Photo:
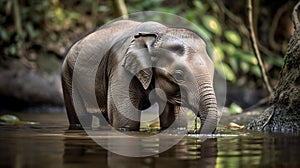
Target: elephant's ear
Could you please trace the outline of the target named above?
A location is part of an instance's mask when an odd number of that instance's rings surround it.
[[[155,42],[158,36],[156,33],[137,33],[139,34],[135,35],[122,61],[122,66],[127,70],[137,77],[138,79],[141,83],[144,89],[147,89],[149,86],[153,75],[152,68],[151,54],[153,50],[153,45]]]

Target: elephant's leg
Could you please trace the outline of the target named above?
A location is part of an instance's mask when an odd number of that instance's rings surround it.
[[[122,99],[122,102],[119,102],[119,107],[117,108],[114,102],[113,97],[111,94],[111,90],[109,90],[108,95],[108,118],[111,125],[112,126],[117,129],[127,131],[139,131],[140,126],[140,122],[139,120],[141,115],[139,110],[137,109],[135,109],[129,108],[128,104],[131,103],[130,100],[125,99],[127,98]],[[135,120],[133,120],[128,117],[132,117],[132,116],[137,119]],[[120,111],[122,110],[123,112],[121,113]]]
[[[163,129],[170,128],[168,127],[177,128],[187,128],[187,112],[185,108],[178,106],[172,105],[174,104],[167,103],[162,113],[161,115],[160,113],[160,127]],[[159,105],[160,110],[163,106],[164,105]]]
[[[79,129],[83,129],[83,127],[91,127],[92,117],[91,115],[87,113],[86,108],[84,104],[84,102],[77,89],[78,88],[74,88],[75,94],[73,95],[72,92],[72,88],[75,86],[72,86],[72,76],[69,69],[64,64],[63,67],[62,72],[63,70],[62,79],[62,84],[64,99],[66,107],[67,114],[69,122],[69,128],[70,130]],[[80,107],[80,109],[75,109],[74,103],[75,97],[72,97],[76,94],[76,107]]]
[[[71,75],[70,75],[68,70],[64,67],[63,68],[62,82],[63,94],[65,103],[67,114],[67,115],[69,122],[69,128],[70,130],[77,129],[82,129],[82,127],[79,120],[74,107],[72,96],[72,82]]]
[[[140,122],[138,121],[132,120],[128,118],[124,115],[118,111],[118,110],[114,104],[113,102],[109,102],[109,115],[108,115],[110,123],[113,127],[120,130],[129,131],[139,131],[140,126]],[[126,111],[129,113],[134,112],[131,110]]]
[[[77,99],[76,104],[78,108],[76,112],[80,123],[82,128],[87,129],[91,129],[92,127],[92,114],[87,112],[87,106],[85,104],[84,100],[81,95],[78,95]]]
[[[105,73],[102,73],[106,71],[105,67],[107,66],[99,66],[99,67],[96,74],[95,81],[95,93],[98,106],[97,109],[98,107],[99,112],[95,114],[94,115],[99,119],[99,123],[100,127],[103,126],[108,126],[109,122],[108,116],[107,105],[107,95],[108,89],[106,85],[107,78]]]
[[[108,126],[109,125],[109,121],[107,112],[101,112],[101,114],[93,114],[99,119],[99,123],[100,127],[103,126]]]
[[[165,106],[159,103],[159,110],[160,112],[163,107],[165,108],[163,110],[159,117],[160,121],[160,127],[163,129],[165,129],[171,126],[171,125],[175,120],[174,106],[175,107],[173,104],[167,103]]]
[[[109,122],[107,108],[107,91],[102,91],[103,90],[99,91],[96,91],[96,97],[98,105],[99,106],[95,108],[98,108],[98,112],[93,114],[95,116],[99,119],[99,124],[101,128],[101,126],[105,126],[105,127],[109,125]]]

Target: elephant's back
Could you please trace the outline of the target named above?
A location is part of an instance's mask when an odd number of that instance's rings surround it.
[[[99,28],[95,31],[87,35],[76,41],[67,53],[65,61],[68,61],[69,68],[73,69],[75,63],[80,55],[88,59],[88,60],[99,59],[94,57],[104,56],[117,42],[122,42],[123,47],[126,47],[131,40],[127,38],[133,38],[134,35],[140,32],[157,32],[161,30],[166,28],[165,26],[159,23],[155,22],[140,22],[129,20],[120,20],[105,25]]]
[[[128,38],[133,39],[134,35],[135,35],[142,32],[142,33],[147,32],[158,32],[162,30],[162,29],[166,29],[167,27],[157,22],[150,21],[146,22],[141,22],[129,20],[121,20],[113,22],[112,22],[101,27],[95,31],[91,37],[91,38],[102,39],[101,41],[106,44],[109,45],[113,45],[120,41],[126,41]]]

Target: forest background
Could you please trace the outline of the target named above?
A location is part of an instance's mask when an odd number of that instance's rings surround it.
[[[54,0],[28,0],[24,1],[16,0],[0,0],[0,110],[18,110],[30,107],[63,107],[63,103],[60,79],[60,68],[66,51],[78,38],[100,26],[122,15],[121,14],[116,0],[74,0],[70,1]],[[226,105],[231,107],[232,111],[236,111],[235,107],[249,108],[269,96],[264,86],[261,73],[251,45],[250,34],[247,26],[247,7],[245,1],[216,0],[194,0],[190,1],[176,0],[152,0],[146,1],[126,0],[125,3],[128,13],[147,11],[159,11],[174,14],[185,18],[197,25],[199,32],[205,33],[213,45],[212,53],[217,53],[218,57],[212,56],[216,65],[223,64],[228,90]],[[291,1],[281,0],[277,1],[265,0],[254,0],[253,5],[253,25],[263,62],[271,87],[275,87],[278,81],[280,69],[283,65],[283,57],[287,49],[288,42],[294,31],[291,14],[297,1]]]

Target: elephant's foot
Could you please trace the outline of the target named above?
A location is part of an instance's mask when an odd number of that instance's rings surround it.
[[[78,117],[78,121],[74,122],[70,122],[69,126],[69,130],[76,130],[91,129],[92,121],[92,115],[88,114],[83,115],[79,116]]]
[[[139,131],[139,127],[138,129],[136,128],[124,127],[120,127],[119,129],[118,127],[118,131],[123,132],[135,131]]]
[[[136,121],[131,121],[131,120],[125,123],[114,123],[113,126],[115,128],[119,131],[123,132],[130,131],[139,131],[140,127],[140,123]]]
[[[83,128],[81,124],[69,124],[69,130],[83,130]]]

